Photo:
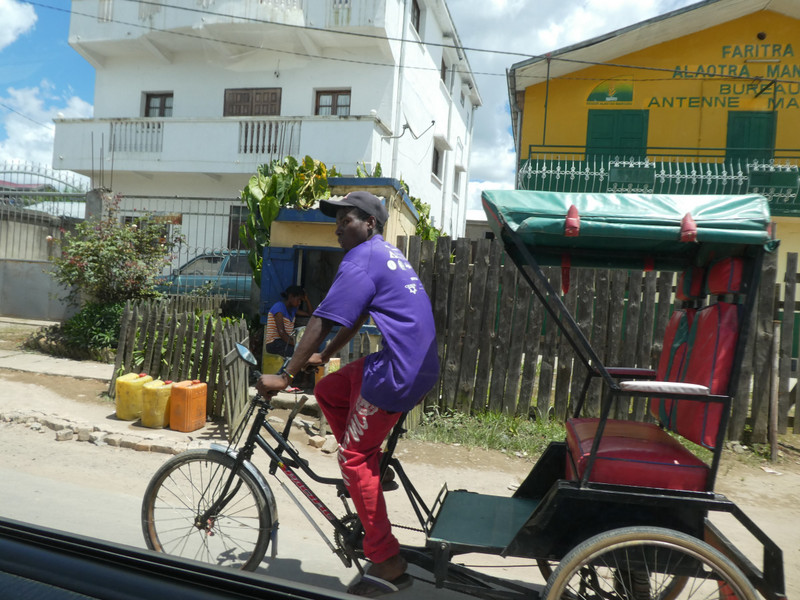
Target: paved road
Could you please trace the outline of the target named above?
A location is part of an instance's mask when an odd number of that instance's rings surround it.
[[[141,499],[150,477],[161,464],[168,459],[167,455],[72,440],[56,442],[53,430],[42,428],[38,431],[21,424],[0,423],[0,453],[4,458],[0,467],[0,516],[123,544],[144,548],[139,518]],[[281,528],[278,537],[278,557],[264,562],[258,572],[342,592],[357,573],[355,569],[347,569],[332,552],[274,478],[268,477],[277,498]],[[470,487],[470,483],[482,479],[484,485],[505,488],[512,478],[506,473],[497,472],[488,477],[479,475],[472,465],[450,468],[452,487]],[[420,465],[410,469],[414,478],[423,482],[426,501],[431,502],[445,478],[442,468]],[[435,588],[423,581],[416,581],[413,587],[393,596],[399,600],[419,598],[465,599],[463,595]],[[45,397],[47,392],[25,383],[4,380],[0,371],[0,403],[12,393],[15,399]],[[502,559],[480,556],[476,562],[490,565],[491,574],[499,577],[523,578],[536,572],[529,562],[521,568],[502,569]],[[335,476],[338,470],[334,456],[301,449],[323,475]],[[398,491],[389,496],[390,509],[398,513],[397,522],[414,525],[413,515]],[[341,514],[341,502],[322,488],[312,486],[336,513]],[[398,532],[402,542],[417,545],[424,544],[422,533]],[[417,576],[430,578],[429,574],[413,568]],[[327,533],[330,528],[318,517],[317,521]],[[256,461],[263,474],[267,472],[267,466]]]
[[[35,432],[21,425],[0,424],[0,515],[68,531],[144,548],[139,522],[140,499],[152,474],[169,456],[73,441],[55,443],[53,431]],[[800,591],[800,547],[797,543],[797,527],[785,525],[800,522],[800,469],[788,463],[779,468],[783,475],[726,457],[720,472],[719,490],[737,503],[784,551],[788,597],[796,597]],[[424,457],[425,446],[402,443],[398,452],[426,501],[431,502],[444,481],[452,489],[462,488],[483,493],[509,495],[508,486],[524,477],[531,465],[522,461],[501,460],[489,453],[436,446]],[[345,569],[273,479],[269,479],[278,500],[281,526],[277,560],[263,564],[260,572],[341,591],[357,572]],[[20,374],[21,369],[5,364],[0,351],[0,412],[36,408],[78,421],[88,421],[110,431],[128,433],[138,428],[113,419],[113,405],[75,400],[82,393],[73,378]],[[493,576],[526,582],[539,581],[535,567],[528,563],[478,555],[462,557],[463,562],[473,567],[477,565]],[[393,596],[399,600],[415,598],[467,598],[418,582],[409,590]],[[407,504],[393,493],[387,498],[394,523],[414,525],[415,521]],[[315,466],[333,477],[338,472],[334,458],[314,450],[301,449]],[[758,560],[760,549],[744,531],[731,531],[730,536],[746,554]],[[399,532],[402,543],[422,545],[421,534]],[[11,363],[28,365],[24,355],[10,357]],[[324,498],[337,511],[341,504],[334,498]],[[198,436],[200,441],[212,439],[211,431]],[[75,361],[62,367],[74,373]],[[37,368],[54,368],[50,363]]]

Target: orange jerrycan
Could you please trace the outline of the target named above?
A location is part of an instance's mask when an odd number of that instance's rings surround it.
[[[153,380],[152,377],[144,373],[129,373],[121,376],[116,379],[116,417],[122,420],[135,420],[141,416],[143,403],[143,385]]]
[[[207,384],[198,380],[187,380],[172,384],[170,403],[169,425],[171,429],[184,432],[190,432],[202,428],[206,421],[206,406]]]
[[[141,422],[143,426],[153,428],[162,428],[168,426],[169,422],[169,407],[172,388],[172,381],[167,381],[155,380],[144,384],[143,389],[143,405],[142,409]]]

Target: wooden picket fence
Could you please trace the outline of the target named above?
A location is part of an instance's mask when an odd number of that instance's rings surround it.
[[[123,313],[121,331],[114,372],[109,389],[109,396],[115,397],[116,377],[127,372],[145,372],[154,378],[177,381],[195,379],[207,383],[207,414],[210,419],[225,418],[230,426],[247,402],[248,369],[246,363],[236,358],[235,343],[248,343],[248,333],[245,321],[233,322],[219,318],[219,305],[218,300],[182,299],[178,302],[150,301],[128,302]]]
[[[526,417],[564,420],[570,415],[585,375],[582,364],[574,361],[572,348],[497,241],[440,238],[437,242],[422,241],[417,237],[405,237],[397,243],[416,270],[431,298],[437,331],[441,369],[438,384],[406,421],[411,428],[420,422],[422,411],[433,408],[468,412],[495,411]],[[126,306],[114,375],[135,370],[168,380],[199,379],[209,384],[208,416],[214,419],[224,417],[230,425],[247,403],[246,371],[242,361],[234,360],[234,344],[248,339],[245,323],[227,323],[218,318],[219,307],[212,304],[207,313],[195,305],[180,313],[173,305],[142,303]],[[658,363],[665,326],[673,307],[674,273],[573,268],[570,277],[570,290],[562,299],[602,361],[609,365],[653,368]],[[792,357],[796,313],[797,255],[789,253],[782,286],[778,286],[776,256],[766,257],[751,331],[730,422],[729,439],[742,440],[748,427],[750,442],[766,442],[770,400],[777,393],[779,431],[786,432],[798,397]],[[376,340],[364,333],[339,352],[342,365],[377,349]],[[641,418],[645,413],[644,399],[618,402],[614,409],[614,418]],[[584,411],[586,415],[598,415],[602,391],[599,379],[591,385]],[[545,272],[555,290],[561,288],[561,268],[547,268]],[[794,419],[794,433],[800,433],[800,419]],[[772,369],[774,354],[778,353],[777,370]]]
[[[235,430],[248,404],[249,371],[246,364],[239,359],[235,347],[236,342],[246,345],[250,342],[245,321],[232,322],[218,318],[221,299],[184,296],[174,296],[165,301],[150,301],[128,302],[123,313],[121,331],[114,372],[109,389],[109,396],[115,397],[116,377],[128,372],[146,373],[154,378],[177,381],[195,379],[206,382],[208,387],[207,416],[211,420],[225,419],[228,436]],[[342,366],[376,350],[375,340],[366,334],[357,337],[337,354]]]
[[[407,419],[412,427],[418,422],[422,411],[433,407],[469,412],[496,411],[528,417],[564,420],[570,415],[585,375],[583,364],[573,361],[573,349],[535,296],[497,240],[440,239],[435,243],[412,238],[400,238],[399,245],[417,271],[431,297],[437,330],[441,365],[439,384]],[[573,268],[571,272],[569,292],[562,299],[604,364],[648,368],[657,365],[663,334],[672,308],[675,273]],[[776,258],[773,254],[765,260],[759,296],[741,374],[740,392],[733,407],[728,439],[742,440],[746,426],[751,428],[750,441],[766,441],[774,352],[779,352],[778,398],[780,430],[786,432],[791,406],[796,403],[796,391],[792,386],[792,341],[795,334],[794,323],[797,255],[790,255],[784,280],[784,301],[789,308],[789,318],[781,320],[779,339],[774,339],[773,323],[783,305],[777,303]],[[614,418],[642,418],[646,410],[644,399],[619,402],[614,408]],[[602,391],[600,379],[592,383],[584,410],[586,415],[598,415]],[[561,268],[546,268],[545,272],[556,291],[561,288]],[[800,423],[794,419],[795,432],[800,432]]]
[[[222,306],[226,299],[224,295],[212,295],[208,296],[171,294],[164,296],[164,299],[158,302],[166,305],[168,309],[179,313],[188,312],[199,312],[219,314]]]

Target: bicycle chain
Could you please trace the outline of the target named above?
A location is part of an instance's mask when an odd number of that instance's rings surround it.
[[[411,531],[420,533],[424,533],[426,532],[422,529],[409,526],[392,523],[391,524],[392,528],[397,528]]]

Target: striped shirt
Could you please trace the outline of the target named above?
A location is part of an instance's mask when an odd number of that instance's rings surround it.
[[[265,344],[269,344],[276,339],[280,338],[275,319],[275,315],[280,313],[283,319],[284,330],[290,337],[294,329],[294,325],[297,308],[289,309],[282,300],[272,306],[268,314],[265,338]]]

